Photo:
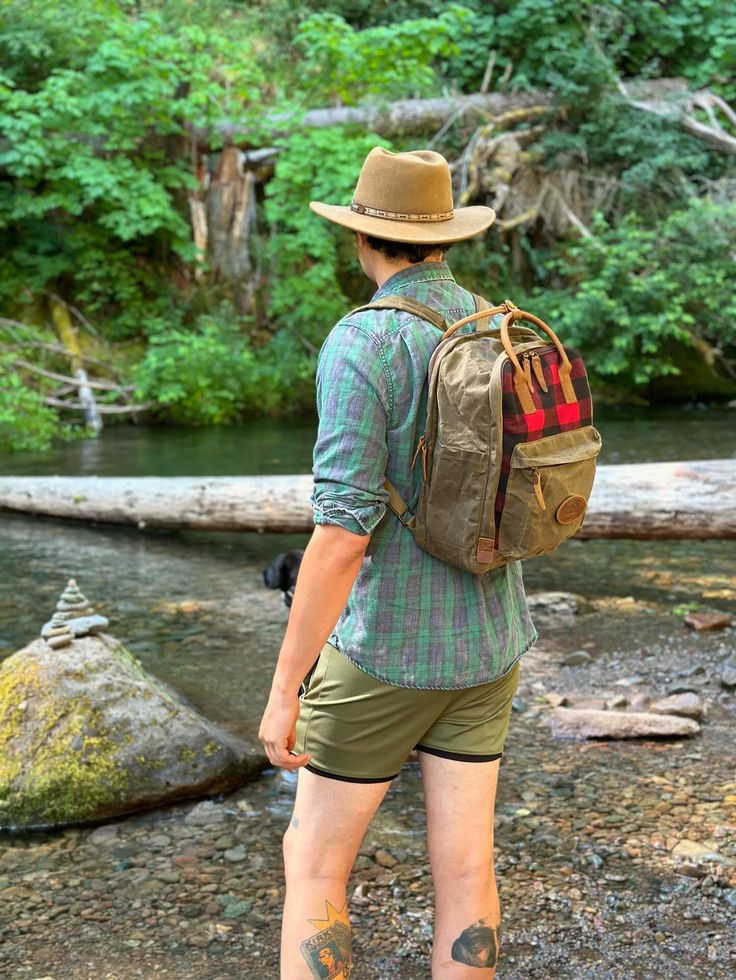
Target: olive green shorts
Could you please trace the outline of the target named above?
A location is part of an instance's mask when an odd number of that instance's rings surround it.
[[[485,762],[500,758],[508,728],[513,698],[518,684],[519,670],[518,663],[501,678],[479,686],[459,690],[413,689],[386,684],[364,672],[333,646],[326,644],[303,690],[294,753],[308,753],[312,757],[306,768],[321,775],[354,782],[379,782],[393,779],[412,749],[460,761]]]

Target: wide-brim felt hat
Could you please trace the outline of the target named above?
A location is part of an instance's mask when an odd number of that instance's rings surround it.
[[[454,207],[450,169],[442,154],[427,150],[395,153],[376,146],[368,154],[361,170],[351,204],[347,207],[310,201],[310,208],[319,215],[336,224],[386,240],[426,244],[455,242],[472,237],[487,229],[495,219],[494,209],[483,206]]]

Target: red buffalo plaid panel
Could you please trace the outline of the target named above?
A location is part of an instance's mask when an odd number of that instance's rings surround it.
[[[537,410],[529,415],[523,413],[513,386],[513,366],[509,360],[505,365],[502,373],[503,453],[499,483],[495,503],[495,522],[497,539],[511,464],[511,456],[516,445],[533,441],[555,434],[580,428],[592,424],[592,403],[589,385],[582,358],[577,350],[565,348],[572,367],[571,378],[577,401],[569,404],[565,403],[559,379],[559,355],[554,347],[537,350],[548,390],[545,394],[534,377],[532,388],[532,397]]]

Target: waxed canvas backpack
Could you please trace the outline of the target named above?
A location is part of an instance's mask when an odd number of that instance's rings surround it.
[[[565,349],[548,324],[507,301],[495,307],[475,296],[476,312],[449,326],[439,313],[408,297],[389,296],[359,309],[394,308],[422,317],[443,332],[429,364],[426,430],[418,444],[414,464],[422,466],[419,500],[413,512],[388,480],[389,508],[412,533],[421,549],[464,570],[480,574],[513,561],[550,553],[581,528],[593,483],[596,459],[601,447],[600,435],[593,426],[591,394],[582,358],[576,350]],[[461,328],[475,321],[475,331],[463,332]],[[541,335],[521,323],[531,323]]]

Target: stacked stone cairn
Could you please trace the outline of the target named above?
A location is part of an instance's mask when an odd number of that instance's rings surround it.
[[[57,649],[68,645],[77,637],[98,633],[110,626],[107,618],[96,613],[73,579],[69,579],[66,587],[62,593],[51,619],[41,628],[41,635],[50,647]]]

